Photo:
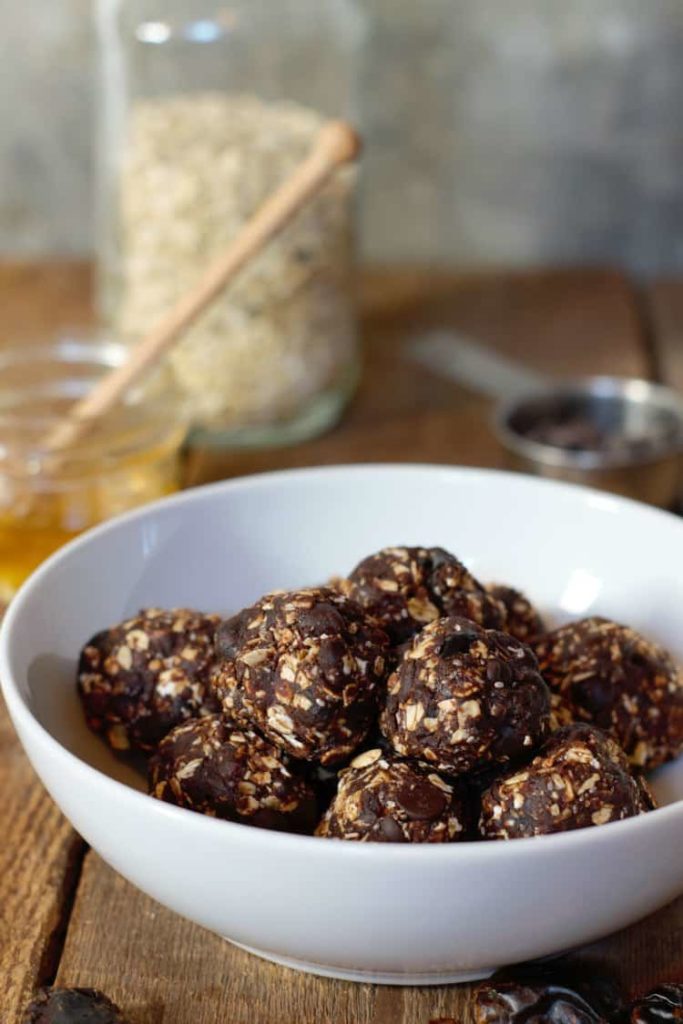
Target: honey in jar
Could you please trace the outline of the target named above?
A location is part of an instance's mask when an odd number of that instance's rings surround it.
[[[24,346],[0,350],[0,601],[6,604],[23,580],[51,553],[84,530],[115,515],[173,492],[179,488],[179,453],[185,434],[185,424],[176,397],[161,374],[103,418],[77,446],[57,455],[45,450],[44,440],[72,403],[82,397],[101,375],[124,358],[125,351],[118,345],[71,340],[36,349]]]

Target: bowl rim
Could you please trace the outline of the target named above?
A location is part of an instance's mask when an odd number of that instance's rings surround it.
[[[83,761],[63,745],[35,717],[14,679],[12,645],[14,624],[34,590],[40,587],[42,580],[81,548],[89,546],[103,535],[120,530],[135,520],[146,519],[163,509],[200,503],[208,496],[244,489],[266,487],[277,481],[339,476],[352,472],[368,476],[381,472],[430,475],[436,472],[472,479],[496,479],[523,487],[558,490],[615,513],[624,506],[656,519],[683,523],[671,513],[628,498],[605,494],[592,488],[494,469],[438,464],[386,463],[363,463],[289,469],[243,476],[195,487],[122,514],[87,531],[58,550],[31,574],[11,601],[0,627],[0,683],[13,723],[19,723],[36,745],[41,745],[112,796],[133,801],[133,805],[161,817],[217,838],[216,828],[237,840],[269,843],[271,852],[300,849],[302,854],[313,849],[339,851],[341,856],[384,860],[422,858],[443,859],[496,858],[506,849],[508,860],[527,855],[532,848],[538,856],[552,856],[586,842],[600,842],[599,836],[632,835],[636,829],[647,829],[680,816],[683,824],[683,798],[650,812],[602,826],[499,842],[472,840],[439,844],[405,844],[349,842],[321,842],[320,837],[256,828],[248,824],[215,818],[159,801]]]

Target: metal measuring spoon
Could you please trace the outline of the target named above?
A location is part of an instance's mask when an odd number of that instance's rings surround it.
[[[439,329],[409,340],[408,353],[416,361],[472,390],[498,401],[491,426],[506,451],[509,466],[538,475],[585,484],[665,507],[674,507],[681,495],[683,438],[683,397],[670,388],[639,379],[602,376],[563,380],[551,378],[527,369],[454,332]]]

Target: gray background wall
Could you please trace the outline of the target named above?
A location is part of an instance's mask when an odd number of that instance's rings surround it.
[[[505,0],[364,0],[373,22],[364,94],[365,129],[368,141],[362,215],[363,246],[367,259],[464,263],[614,262],[644,273],[683,269],[683,0]],[[91,161],[95,61],[90,0],[0,0],[0,252],[7,254],[81,254],[92,248]]]

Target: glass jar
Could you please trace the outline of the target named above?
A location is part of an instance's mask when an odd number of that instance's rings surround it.
[[[100,160],[100,290],[102,314],[117,336],[132,344],[191,286],[206,265],[233,239],[243,223],[307,153],[324,118],[341,116],[357,120],[355,93],[365,22],[353,0],[112,0],[98,0],[103,77]],[[353,214],[356,171],[346,168],[242,274],[189,331],[168,356],[177,384],[187,399],[200,442],[228,444],[276,443],[308,437],[335,422],[352,390],[359,371],[353,269]]]
[[[178,415],[178,395],[163,374],[146,384],[144,393],[135,390],[78,445],[59,455],[45,450],[44,440],[72,403],[85,395],[101,375],[120,363],[128,350],[120,344],[73,338],[38,347],[27,346],[3,347],[0,353],[0,602],[7,602],[24,579],[53,551],[87,528],[126,510],[176,491],[180,485],[180,451],[187,427]]]

